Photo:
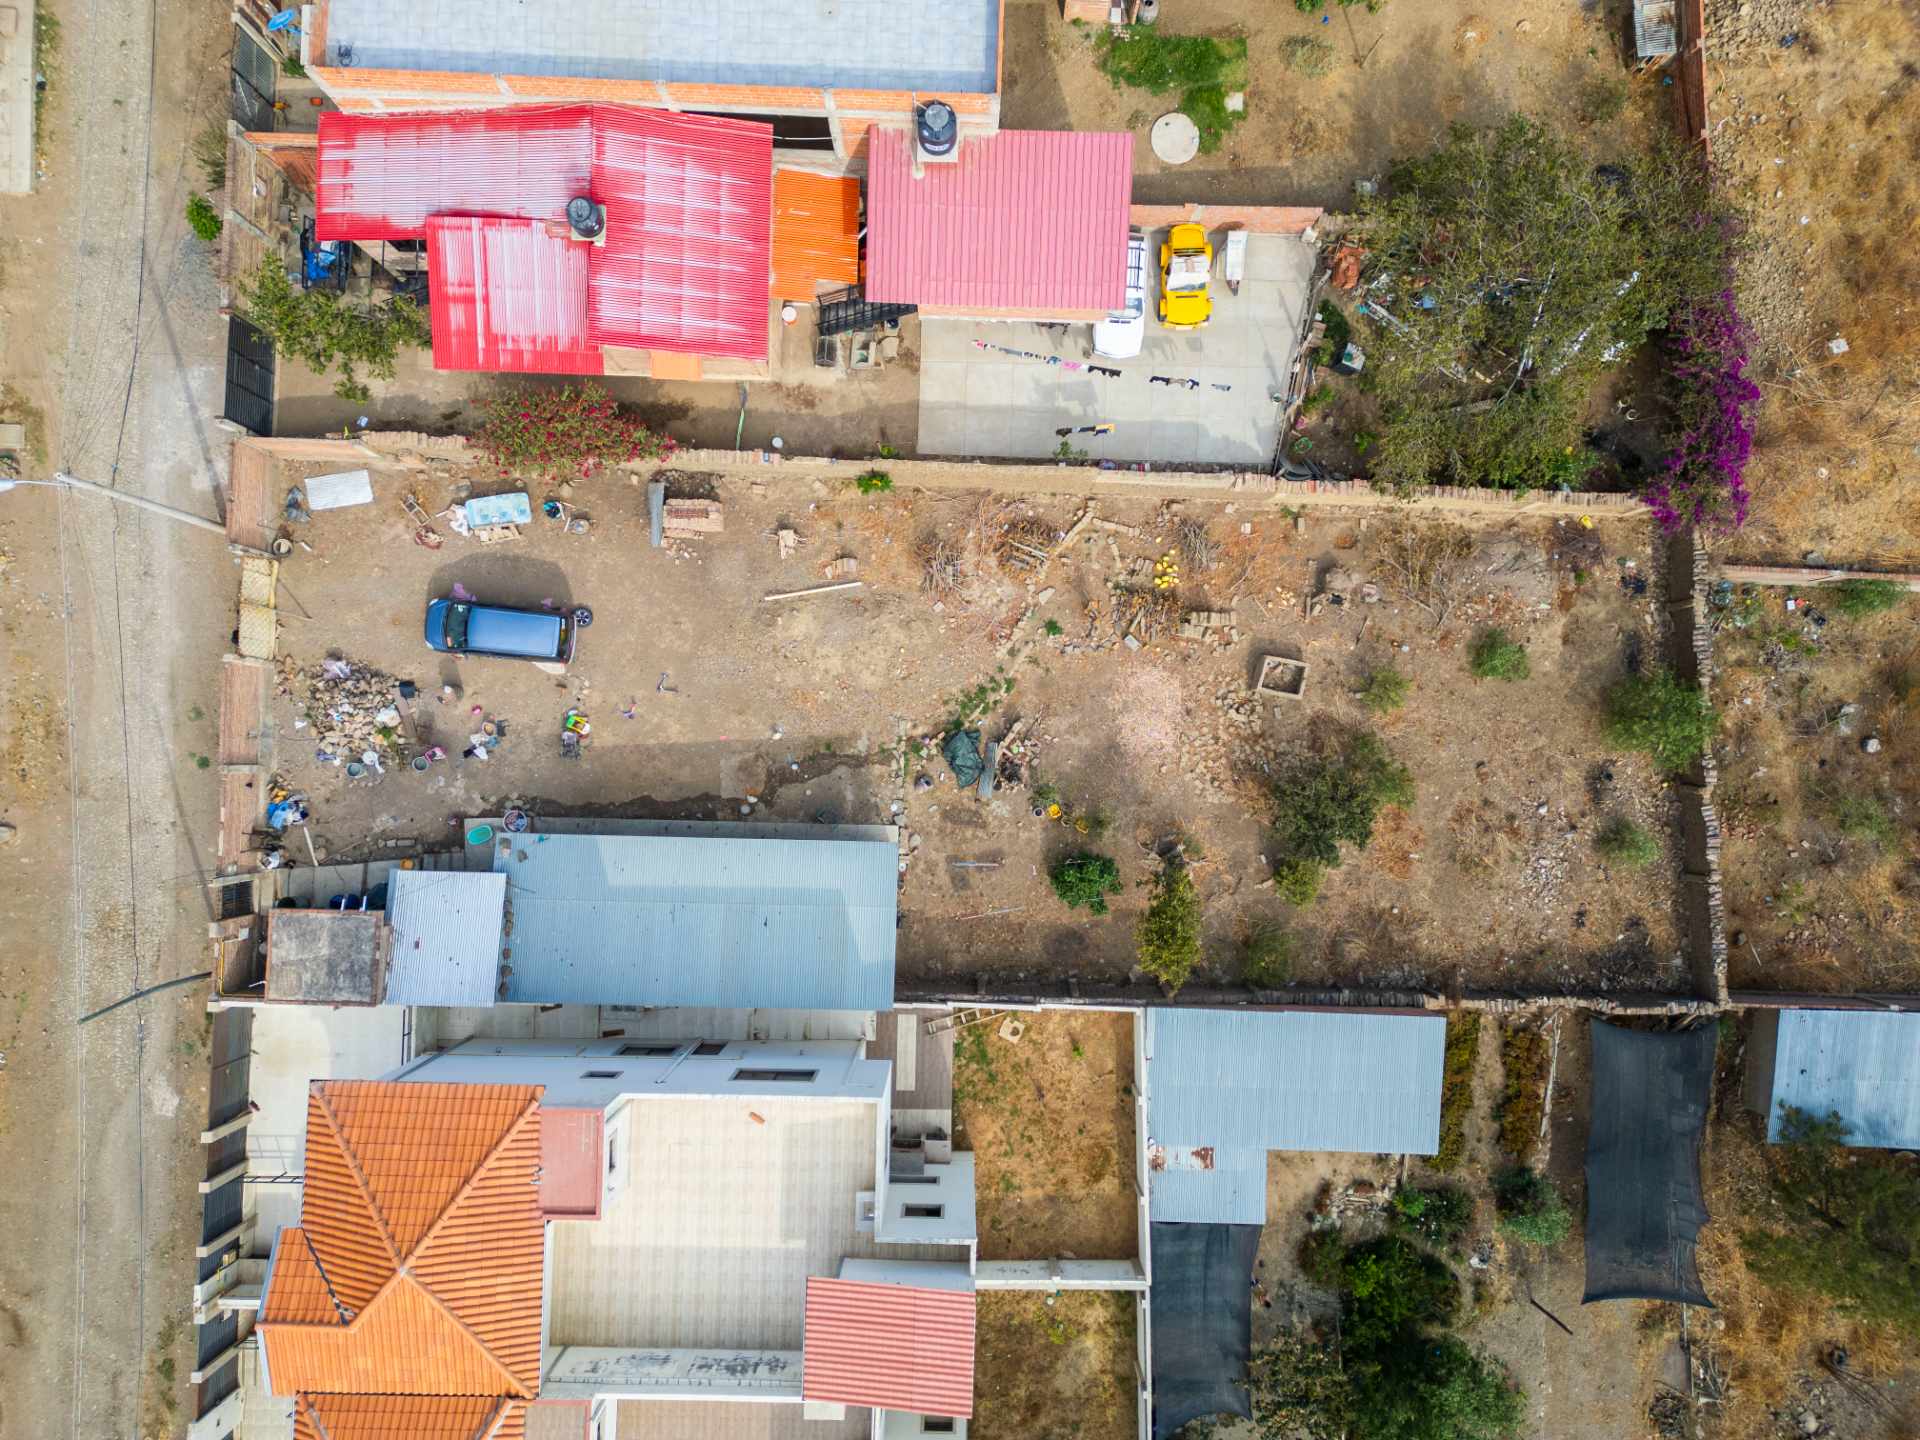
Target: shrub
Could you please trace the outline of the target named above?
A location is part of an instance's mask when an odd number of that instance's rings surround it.
[[[1292,857],[1280,859],[1274,866],[1275,893],[1280,898],[1297,908],[1312,904],[1317,897],[1325,874],[1325,867],[1318,862]]]
[[[218,239],[223,229],[223,220],[218,210],[205,195],[195,193],[186,200],[185,215],[190,228],[200,240],[210,243]]]
[[[1255,927],[1247,939],[1242,956],[1242,982],[1252,989],[1274,989],[1287,985],[1291,981],[1297,949],[1297,936],[1276,925],[1264,924]]]
[[[1315,364],[1329,367],[1342,356],[1351,336],[1351,326],[1344,312],[1330,300],[1323,300],[1318,307],[1317,317],[1323,326],[1323,338],[1314,355]]]
[[[1286,61],[1286,68],[1315,81],[1331,74],[1334,55],[1331,43],[1316,35],[1289,35],[1281,41],[1281,60]]]
[[[1511,639],[1505,631],[1496,628],[1485,631],[1474,642],[1469,653],[1469,669],[1475,677],[1510,681],[1524,680],[1530,676],[1530,661],[1524,645]]]
[[[1670,322],[1667,335],[1668,375],[1677,427],[1671,450],[1641,495],[1663,530],[1671,534],[1689,525],[1733,530],[1743,524],[1750,504],[1744,476],[1753,441],[1752,411],[1761,397],[1759,389],[1745,375],[1752,333],[1739,313],[1730,280],[1708,300],[1682,305]]]
[[[1464,1158],[1466,1120],[1471,1111],[1473,1074],[1478,1052],[1481,1018],[1477,1013],[1463,1011],[1447,1016],[1438,1151],[1430,1163],[1434,1169],[1444,1172],[1455,1170]]]
[[[1407,677],[1389,664],[1368,671],[1358,697],[1362,705],[1371,712],[1384,715],[1400,708],[1404,703],[1410,687]]]
[[[1499,1139],[1502,1149],[1517,1162],[1526,1162],[1537,1147],[1544,1110],[1546,1073],[1550,1063],[1550,1046],[1541,1031],[1512,1023],[1505,1028],[1502,1039],[1503,1089],[1498,1112]]]
[[[1270,789],[1274,842],[1279,858],[1275,868],[1276,886],[1286,898],[1317,893],[1320,870],[1340,865],[1342,842],[1363,850],[1371,841],[1375,820],[1383,805],[1412,803],[1412,778],[1406,767],[1395,761],[1376,736],[1363,732],[1349,736],[1334,752],[1300,757],[1280,774]]]
[[[212,122],[197,133],[190,145],[193,157],[201,169],[207,188],[216,191],[225,187],[228,140],[224,122]]]
[[[1832,610],[1847,618],[1858,619],[1893,609],[1905,600],[1909,592],[1905,586],[1897,582],[1881,580],[1848,580],[1821,588],[1817,593]]]
[[[1595,846],[1604,859],[1625,869],[1643,869],[1660,859],[1661,847],[1659,840],[1642,826],[1624,817],[1616,817],[1605,824],[1596,835]]]
[[[1347,1248],[1342,1263],[1343,1339],[1348,1349],[1362,1351],[1391,1344],[1408,1331],[1431,1325],[1444,1326],[1453,1319],[1458,1303],[1459,1285],[1450,1267],[1399,1235],[1387,1234]]]
[[[604,465],[658,458],[671,454],[674,442],[653,432],[633,416],[624,412],[606,391],[595,384],[499,391],[483,401],[483,423],[474,438],[476,445],[505,473],[588,476]]]
[[[1547,1177],[1527,1166],[1516,1165],[1496,1173],[1492,1181],[1500,1229],[1514,1238],[1529,1245],[1552,1246],[1564,1240],[1571,1230],[1571,1217],[1557,1189]]]
[[[1471,1228],[1474,1206],[1466,1191],[1454,1185],[1438,1185],[1429,1187],[1405,1186],[1396,1191],[1392,1201],[1390,1219],[1395,1226],[1434,1245],[1446,1247],[1459,1240]]]
[[[1301,1272],[1310,1282],[1328,1289],[1339,1289],[1343,1281],[1345,1246],[1337,1229],[1310,1229],[1299,1245],[1297,1257]]]
[[[321,375],[337,365],[342,375],[333,388],[341,398],[363,401],[371,397],[369,389],[358,377],[357,366],[379,380],[393,378],[396,358],[403,347],[425,347],[431,344],[431,329],[426,312],[406,296],[362,310],[341,302],[338,293],[328,289],[300,290],[276,257],[263,260],[250,285],[240,287],[240,308],[247,319],[269,337],[278,352],[296,358]]]
[[[1176,993],[1184,985],[1199,958],[1201,907],[1196,887],[1185,865],[1176,862],[1164,867],[1155,881],[1152,897],[1136,928],[1139,968],[1158,981],[1169,996]]]
[[[1348,1406],[1352,1435],[1370,1440],[1501,1440],[1520,1433],[1525,1412],[1525,1396],[1498,1363],[1487,1359],[1450,1334],[1398,1345],[1379,1355],[1352,1386]]]
[[[1091,852],[1078,852],[1062,857],[1052,865],[1049,876],[1052,887],[1057,896],[1071,908],[1086,907],[1093,915],[1105,915],[1108,910],[1106,896],[1121,893],[1117,863],[1109,857]]]
[[[1698,687],[1684,683],[1669,672],[1663,670],[1624,678],[1608,692],[1605,729],[1610,742],[1646,753],[1668,772],[1684,770],[1705,752],[1716,728],[1717,716],[1708,698]]]
[[[888,473],[877,470],[871,470],[855,478],[854,484],[859,493],[868,495],[891,492],[893,488],[893,481]]]
[[[281,57],[280,68],[283,75],[289,78],[296,79],[305,78],[307,73],[300,59],[295,54],[286,54]]]

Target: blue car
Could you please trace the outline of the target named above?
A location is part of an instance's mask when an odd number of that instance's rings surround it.
[[[578,627],[570,615],[538,611],[527,611],[440,598],[427,605],[423,637],[432,650],[447,653],[569,663],[573,657]]]

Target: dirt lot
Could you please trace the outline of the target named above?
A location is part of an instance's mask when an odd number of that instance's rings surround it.
[[[1247,115],[1216,152],[1171,171],[1153,156],[1146,135],[1156,117],[1177,106],[1179,96],[1118,89],[1094,66],[1093,29],[1070,26],[1050,0],[1009,0],[1006,9],[1002,124],[1010,128],[1134,131],[1135,201],[1145,203],[1202,202],[1350,206],[1355,180],[1380,176],[1393,159],[1429,147],[1452,122],[1488,122],[1516,109],[1593,133],[1597,145],[1665,121],[1664,98],[1649,81],[1632,88],[1619,58],[1629,8],[1612,3],[1528,8],[1524,14],[1462,0],[1388,4],[1378,13],[1329,7],[1330,25],[1281,3],[1249,6],[1230,0],[1194,0],[1164,7],[1159,26],[1170,33],[1248,37]],[[1322,38],[1332,46],[1328,73],[1316,79],[1289,68],[1281,47],[1293,37]]]
[[[680,556],[645,545],[642,490],[605,476],[576,496],[595,516],[590,538],[537,529],[507,547],[417,548],[395,498],[406,482],[383,474],[375,506],[316,515],[282,572],[285,665],[310,671],[331,653],[421,685],[420,738],[453,751],[423,777],[391,765],[385,778],[356,783],[314,757],[303,681],[288,682],[274,710],[279,774],[314,798],[316,835],[333,854],[448,836],[449,817],[497,812],[512,800],[549,812],[735,817],[749,801],[772,818],[886,821],[897,796],[916,849],[903,885],[902,978],[939,983],[984,972],[1125,978],[1153,846],[1184,834],[1207,905],[1207,976],[1236,980],[1239,942],[1256,922],[1283,920],[1298,932],[1297,980],[1385,985],[1687,986],[1676,933],[1672,863],[1616,874],[1594,853],[1591,830],[1617,813],[1664,832],[1671,796],[1640,758],[1608,754],[1597,731],[1601,693],[1632,657],[1658,653],[1657,579],[1644,528],[1613,520],[1592,531],[1521,520],[1477,532],[1469,574],[1442,626],[1395,591],[1376,519],[1200,511],[1218,553],[1211,570],[1186,577],[1168,612],[1235,609],[1237,626],[1214,643],[1183,642],[1144,623],[1138,652],[1118,644],[1114,605],[1133,606],[1155,558],[1174,545],[1172,513],[1143,501],[1104,501],[1100,515],[1137,533],[1090,530],[1032,592],[1029,576],[997,567],[984,540],[1014,521],[1057,535],[1080,502],[1003,506],[973,494],[857,496],[848,485],[778,479],[764,496],[726,482],[727,529]],[[1407,704],[1375,727],[1415,776],[1417,803],[1385,814],[1372,849],[1333,872],[1317,905],[1291,913],[1263,887],[1261,769],[1321,731],[1368,721],[1351,693],[1365,672],[1391,663],[1411,682]],[[456,583],[491,602],[594,610],[573,670],[562,680],[510,661],[452,661],[421,646],[421,613]],[[1068,815],[1108,825],[1104,840],[1032,815],[1031,793],[962,794],[933,748],[962,711],[990,740],[1022,719],[1028,781],[1055,785]],[[1052,857],[1092,843],[1117,856],[1127,889],[1102,919],[1061,908],[1044,879]],[[1513,684],[1471,678],[1464,648],[1490,622],[1527,643],[1533,676]],[[1312,666],[1306,701],[1254,702],[1248,688],[1265,652],[1295,655]],[[946,536],[961,555],[962,585],[940,599],[922,589],[916,542]],[[823,566],[841,553],[858,557],[863,591],[767,604],[762,594],[821,583]],[[556,737],[563,713],[577,704],[595,726],[585,759],[563,762]],[[508,729],[490,763],[461,760],[477,707]],[[1352,603],[1302,619],[1303,592],[1337,566]],[[783,562],[769,531],[791,521],[806,542]],[[1371,575],[1384,596],[1376,605],[1351,599]]]
[[[1920,4],[1905,0],[1874,4],[1821,3],[1817,0],[1708,0],[1708,70],[1713,89],[1712,144],[1723,180],[1747,208],[1752,252],[1742,270],[1741,307],[1758,328],[1757,373],[1766,397],[1749,477],[1754,499],[1751,521],[1723,547],[1742,558],[1796,561],[1808,549],[1823,552],[1835,563],[1909,569],[1920,556],[1920,510],[1913,502],[1920,446],[1920,263],[1910,239],[1920,228],[1920,187],[1912,161],[1920,151],[1920,89],[1913,57],[1920,52]],[[1846,353],[1831,355],[1828,341],[1845,339]]]
[[[978,1298],[974,1413],[968,1431],[984,1440],[1132,1440],[1136,1433],[1136,1299],[1130,1294],[1067,1291],[1052,1296],[1017,1292],[982,1292]]]
[[[999,1020],[962,1030],[955,1048],[954,1106],[957,1147],[974,1151],[981,1259],[1133,1259],[1139,1254],[1135,1164],[1134,1015],[1098,1012],[1019,1014],[1024,1032],[1016,1042],[1001,1037]]]
[[[1908,992],[1920,987],[1920,874],[1915,868],[1913,814],[1920,795],[1920,719],[1914,706],[1920,673],[1911,606],[1863,619],[1846,619],[1815,591],[1800,595],[1813,609],[1785,610],[1786,589],[1757,589],[1734,596],[1717,636],[1714,698],[1725,719],[1716,751],[1722,769],[1715,800],[1726,832],[1723,850],[1731,983],[1737,988]]]

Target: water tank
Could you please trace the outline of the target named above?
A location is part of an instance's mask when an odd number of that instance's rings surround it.
[[[575,239],[592,242],[601,239],[605,230],[605,208],[585,196],[576,196],[568,201],[566,208],[566,218]]]
[[[918,149],[924,158],[937,159],[951,157],[957,145],[958,134],[956,113],[948,103],[936,99],[915,106],[915,132]]]

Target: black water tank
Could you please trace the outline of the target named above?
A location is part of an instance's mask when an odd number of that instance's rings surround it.
[[[923,154],[936,157],[951,154],[957,143],[957,117],[951,106],[941,100],[933,100],[915,107],[915,117],[918,142]]]
[[[591,240],[599,236],[605,225],[605,210],[586,196],[575,196],[567,202],[566,217],[572,230],[582,239]]]

